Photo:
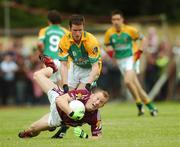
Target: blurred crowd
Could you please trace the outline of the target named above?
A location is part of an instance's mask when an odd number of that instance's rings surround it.
[[[16,105],[23,104],[32,104],[45,103],[47,102],[45,96],[40,88],[33,80],[33,73],[37,70],[41,68],[41,64],[39,60],[38,59],[38,52],[34,47],[32,50],[32,54],[25,56],[22,54],[23,50],[22,42],[19,38],[18,40],[14,40],[14,42],[3,52],[1,52],[0,57],[0,90],[1,88],[0,95],[1,105],[14,104],[18,104]]]
[[[0,105],[15,104],[31,104],[45,104],[48,102],[45,95],[37,84],[33,80],[33,72],[41,68],[41,64],[38,57],[39,53],[35,46],[30,55],[23,55],[23,44],[21,39],[12,41],[14,42],[5,49],[2,49],[4,44],[0,43]],[[155,100],[169,100],[178,99],[179,92],[180,86],[180,38],[177,38],[172,44],[166,35],[160,38],[155,27],[150,27],[147,31],[146,37],[147,37],[147,47],[142,56],[141,61],[141,72],[139,75],[140,80],[144,87],[147,92],[151,93],[153,88],[157,83],[158,89],[154,97]],[[125,101],[127,98],[126,88],[124,86],[122,81],[122,77],[117,67],[113,65],[110,57],[102,49],[103,65],[102,73],[98,81],[98,86],[108,91],[113,99],[117,98]],[[168,79],[161,80],[164,75]]]

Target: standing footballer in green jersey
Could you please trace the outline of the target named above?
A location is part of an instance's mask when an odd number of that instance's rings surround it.
[[[133,96],[134,100],[135,99],[138,110],[138,115],[140,116],[144,114],[144,111],[142,102],[147,106],[150,111],[151,116],[156,116],[157,114],[157,110],[152,103],[148,98],[148,96],[141,86],[138,80],[134,67],[135,62],[139,59],[142,52],[145,47],[146,41],[143,35],[137,31],[134,27],[126,25],[123,22],[123,18],[122,13],[118,11],[114,11],[111,16],[112,22],[112,27],[107,30],[105,34],[105,44],[107,48],[106,49],[107,51],[114,50],[113,61],[118,67],[122,73],[124,78],[125,83],[127,87],[130,91]],[[136,40],[140,40],[140,45],[138,46],[137,47]]]
[[[60,26],[61,20],[60,14],[55,10],[51,10],[53,11],[49,11],[48,16],[47,14],[48,22],[49,26],[46,27],[41,29],[39,32],[39,35],[38,40],[39,38],[38,46],[39,50],[45,55],[52,58],[53,59],[58,59],[58,45],[60,40],[64,35],[64,34],[68,32],[66,29]]]

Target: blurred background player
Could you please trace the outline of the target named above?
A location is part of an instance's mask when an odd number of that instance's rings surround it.
[[[106,102],[108,101],[109,97],[108,93],[105,91],[100,90],[93,93],[90,92],[86,90],[74,90],[70,91],[66,94],[58,89],[58,87],[41,72],[36,72],[35,77],[36,80],[43,90],[45,91],[48,96],[51,105],[50,106],[50,113],[46,114],[42,118],[30,125],[28,129],[19,133],[19,137],[22,138],[27,138],[34,137],[40,134],[41,131],[50,130],[51,130],[51,128],[59,126],[63,124],[64,125],[74,126],[73,127],[84,125],[82,124],[88,123],[91,127],[92,138],[97,138],[101,137],[102,133],[102,128],[100,114],[98,108],[103,107]],[[81,113],[77,112],[73,112],[69,106],[69,102],[73,100],[77,99],[84,103],[86,110],[85,114],[83,118],[81,117]],[[82,138],[89,138],[87,134],[80,128],[79,127],[74,129],[74,134],[79,137]],[[77,119],[80,117],[82,119]]]
[[[150,111],[150,115],[155,116],[157,115],[157,110],[149,99],[148,96],[141,86],[138,80],[136,73],[135,74],[134,64],[140,57],[146,45],[146,41],[142,34],[138,32],[135,28],[124,24],[123,20],[124,22],[123,16],[121,12],[117,10],[116,10],[114,11],[113,11],[111,16],[112,22],[112,27],[107,30],[105,34],[105,44],[107,48],[107,52],[111,51],[115,52],[112,58],[114,64],[118,66],[121,72],[124,77],[124,80],[127,87],[130,91],[133,96],[134,100],[135,99],[138,110],[138,115],[140,116],[144,114],[144,111],[142,101],[147,106]],[[137,40],[141,40],[139,47],[137,45],[135,41]]]
[[[44,55],[49,57],[53,59],[58,59],[58,45],[60,40],[64,35],[64,34],[68,32],[66,29],[61,26],[60,27],[61,19],[59,12],[55,10],[52,10],[48,12],[47,16],[48,22],[48,26],[44,28],[40,29],[39,34],[38,40],[39,38],[38,47],[39,51]]]
[[[85,87],[86,89],[90,91],[93,82],[96,81],[100,74],[102,64],[101,60],[100,49],[99,44],[97,40],[93,35],[88,32],[84,31],[84,27],[85,21],[84,17],[80,15],[72,15],[69,21],[70,33],[66,34],[61,40],[59,46],[60,51],[59,58],[61,62],[61,72],[63,84],[64,91],[68,91],[69,87],[72,89],[81,89]],[[68,60],[69,56],[71,61],[68,70]]]
[[[48,67],[49,67],[53,68],[53,72],[57,74],[52,75],[51,79],[53,82],[57,81],[56,78],[60,79],[60,71],[57,69],[60,69],[60,64],[58,54],[58,46],[59,42],[64,35],[64,34],[68,32],[66,29],[61,26],[60,27],[61,19],[59,12],[55,10],[52,10],[48,12],[47,16],[48,22],[48,26],[44,28],[43,28],[39,31],[38,44],[38,48],[40,52],[40,60]],[[54,63],[53,61],[54,59]],[[55,71],[59,71],[57,72]]]

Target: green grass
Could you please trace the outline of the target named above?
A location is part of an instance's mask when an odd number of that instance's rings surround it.
[[[131,103],[123,103],[117,102],[107,104],[101,111],[103,123],[103,137],[99,140],[85,140],[77,138],[73,134],[73,129],[69,130],[64,139],[49,139],[55,132],[43,132],[38,136],[34,138],[28,139],[21,139],[17,137],[18,132],[26,128],[32,122],[39,118],[44,114],[48,112],[49,108],[40,106],[32,107],[24,107],[0,108],[0,147],[11,147],[15,146],[20,147],[28,147],[32,146],[36,147],[57,146],[67,146],[74,147],[78,146],[89,147],[130,147],[128,146],[135,147],[180,147],[180,103],[158,103],[157,106],[159,110],[159,115],[156,117],[151,117],[147,110],[143,117],[137,117],[135,105]],[[89,128],[86,124],[83,128],[88,132],[90,132]]]

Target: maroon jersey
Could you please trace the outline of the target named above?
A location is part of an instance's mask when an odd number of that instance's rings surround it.
[[[76,121],[70,118],[58,107],[57,108],[58,112],[62,120],[62,124],[63,123],[67,125],[75,127],[77,126],[81,126],[86,123],[90,125],[91,126],[91,130],[92,136],[96,136],[101,133],[102,128],[100,114],[99,110],[91,111],[92,112],[85,111],[85,113],[84,117],[80,120]],[[89,99],[91,94],[91,93],[86,90],[73,90],[69,92],[68,91],[69,96],[73,99],[71,100],[76,100],[76,99],[80,101],[85,105]]]

